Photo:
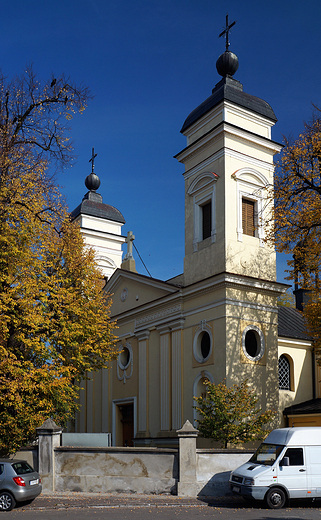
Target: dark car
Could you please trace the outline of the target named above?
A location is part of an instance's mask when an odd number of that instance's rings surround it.
[[[14,508],[17,502],[30,502],[36,498],[42,491],[41,480],[39,475],[25,460],[11,459],[0,459],[0,511],[9,511]]]

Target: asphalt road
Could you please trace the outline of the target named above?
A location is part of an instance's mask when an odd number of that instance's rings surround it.
[[[263,520],[272,519],[276,520],[291,519],[321,520],[321,500],[314,503],[301,501],[292,502],[288,507],[275,511],[266,509],[262,504],[255,503],[250,505],[241,499],[232,497],[199,499],[168,496],[138,495],[69,494],[64,494],[47,496],[41,495],[31,504],[27,506],[21,506],[7,514],[13,519],[18,517],[22,520],[54,520],[58,519],[83,520],[91,518],[98,520],[155,520],[212,519],[221,519],[234,520],[238,518],[243,519]]]

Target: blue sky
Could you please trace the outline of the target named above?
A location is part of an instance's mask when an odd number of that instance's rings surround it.
[[[84,180],[90,171],[89,157],[94,146],[96,154],[95,171],[101,178],[100,192],[105,202],[119,208],[126,220],[122,233],[132,230],[136,237],[135,244],[153,277],[167,279],[183,271],[184,245],[184,195],[183,166],[172,157],[185,147],[185,139],[179,131],[187,115],[206,98],[219,80],[215,65],[217,58],[224,50],[224,39],[217,36],[224,29],[226,13],[236,24],[231,31],[231,50],[239,56],[239,68],[234,77],[243,83],[244,91],[262,98],[271,104],[279,121],[271,133],[274,140],[282,142],[283,136],[298,135],[312,112],[312,103],[321,105],[320,28],[321,2],[311,1],[197,0],[12,0],[3,7],[1,15],[1,69],[10,78],[22,72],[27,64],[32,63],[40,80],[65,73],[78,83],[86,83],[94,96],[84,114],[75,118],[72,123],[72,134],[77,161],[73,167],[60,174],[58,179],[71,211],[78,205],[86,191]],[[284,261],[278,260],[278,280],[283,281]],[[136,267],[140,273],[146,273],[136,254]]]

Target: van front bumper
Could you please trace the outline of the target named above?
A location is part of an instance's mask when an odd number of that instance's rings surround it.
[[[236,483],[229,481],[229,489],[235,494],[240,495],[246,498],[249,498],[257,500],[264,500],[265,495],[269,487],[265,486],[252,486],[244,485]]]

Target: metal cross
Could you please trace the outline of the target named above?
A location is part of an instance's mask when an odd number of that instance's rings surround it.
[[[228,48],[230,44],[229,41],[229,33],[232,27],[235,25],[236,21],[235,21],[230,24],[229,25],[228,18],[228,13],[226,16],[226,26],[223,32],[222,31],[220,35],[219,33],[219,37],[224,36],[225,34],[226,38],[226,51],[228,51]]]
[[[92,148],[92,156],[89,160],[90,163],[91,161],[92,165],[92,173],[94,173],[94,159],[96,158],[97,154],[97,152],[95,155],[94,150],[94,148]]]

